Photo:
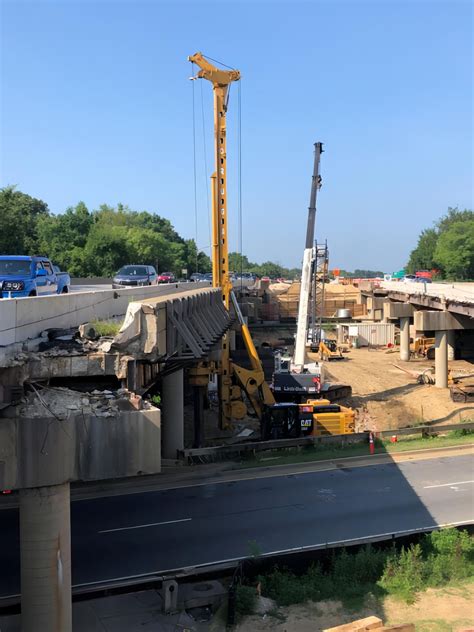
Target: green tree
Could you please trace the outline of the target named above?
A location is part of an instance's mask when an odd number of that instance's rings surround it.
[[[83,202],[79,202],[75,207],[69,207],[64,214],[56,215],[41,216],[38,221],[38,238],[41,252],[46,254],[63,269],[68,271],[74,276],[82,276],[85,272],[84,248],[87,241],[88,235],[93,223],[93,217]]]
[[[419,238],[416,248],[411,252],[409,261],[406,267],[408,273],[413,273],[417,270],[439,268],[441,277],[448,277],[452,279],[464,279],[473,277],[472,250],[471,242],[472,228],[474,221],[474,214],[472,210],[465,209],[461,211],[457,208],[449,207],[447,213],[431,228],[423,230]]]
[[[120,267],[128,263],[133,263],[130,259],[130,249],[127,237],[128,229],[124,226],[105,226],[101,223],[97,223],[92,226],[84,249],[84,260],[87,266],[84,273],[96,276],[113,276]]]
[[[437,266],[436,265],[434,255],[438,238],[438,234],[437,230],[433,228],[429,228],[422,231],[418,240],[417,246],[411,253],[406,269],[408,273],[413,274],[418,270],[430,270]]]
[[[448,229],[441,233],[437,241],[434,258],[442,268],[447,278],[461,280],[474,278],[474,218],[469,220],[459,221],[450,224]]]
[[[436,224],[439,234],[440,234],[446,231],[450,228],[452,224],[459,222],[469,222],[474,220],[474,212],[471,210],[465,209],[461,211],[456,207],[448,207],[448,210],[445,216],[442,217]]]
[[[49,212],[47,204],[41,200],[16,190],[15,186],[8,186],[0,190],[0,254],[28,255],[39,254],[39,244],[37,226],[39,218],[47,216]]]

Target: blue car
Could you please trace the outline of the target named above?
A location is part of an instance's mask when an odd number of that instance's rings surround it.
[[[68,273],[59,271],[48,258],[39,256],[0,255],[0,298],[13,298],[68,293],[70,285],[70,277]]]

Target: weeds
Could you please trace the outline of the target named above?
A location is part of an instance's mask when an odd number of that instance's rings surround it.
[[[97,320],[90,323],[99,336],[115,336],[119,331],[122,324],[114,321],[106,321],[108,320],[102,321]]]
[[[403,547],[399,550],[375,548],[369,545],[352,554],[346,550],[335,551],[327,568],[323,568],[319,563],[312,564],[304,574],[298,575],[286,569],[274,568],[270,573],[258,578],[262,586],[262,593],[271,598],[281,607],[308,601],[318,601],[326,599],[340,599],[347,608],[354,609],[361,606],[369,594],[377,595],[390,594],[412,604],[416,600],[416,594],[430,587],[446,586],[451,582],[464,580],[474,577],[474,539],[465,531],[447,529],[426,534],[419,544],[413,544],[407,548]]]
[[[257,601],[257,596],[255,588],[250,586],[243,585],[239,585],[236,590],[236,614],[240,617],[253,614],[255,610]]]

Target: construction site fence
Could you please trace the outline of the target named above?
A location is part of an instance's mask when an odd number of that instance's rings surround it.
[[[231,455],[253,452],[258,452],[299,447],[324,445],[341,447],[346,445],[369,442],[369,431],[336,435],[310,436],[287,439],[281,439],[265,441],[255,441],[210,447],[186,449],[180,451],[180,457],[193,462],[201,460],[225,458]],[[378,438],[397,436],[418,435],[425,437],[457,430],[474,430],[474,421],[458,424],[428,425],[375,432],[373,434]]]

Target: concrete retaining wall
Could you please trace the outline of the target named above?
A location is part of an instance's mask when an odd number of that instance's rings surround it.
[[[20,342],[39,336],[42,331],[49,328],[64,328],[77,326],[84,323],[98,319],[105,319],[124,315],[130,302],[137,301],[150,297],[178,294],[191,288],[208,287],[208,283],[178,283],[117,290],[101,290],[86,292],[0,300],[0,347]]]
[[[146,474],[159,473],[161,468],[161,446],[160,409],[142,411],[123,411],[118,418],[105,418],[88,415],[78,415],[67,420],[58,420],[54,418],[14,419],[0,419],[0,489],[16,489],[55,485],[70,481],[81,481],[111,479]]]

